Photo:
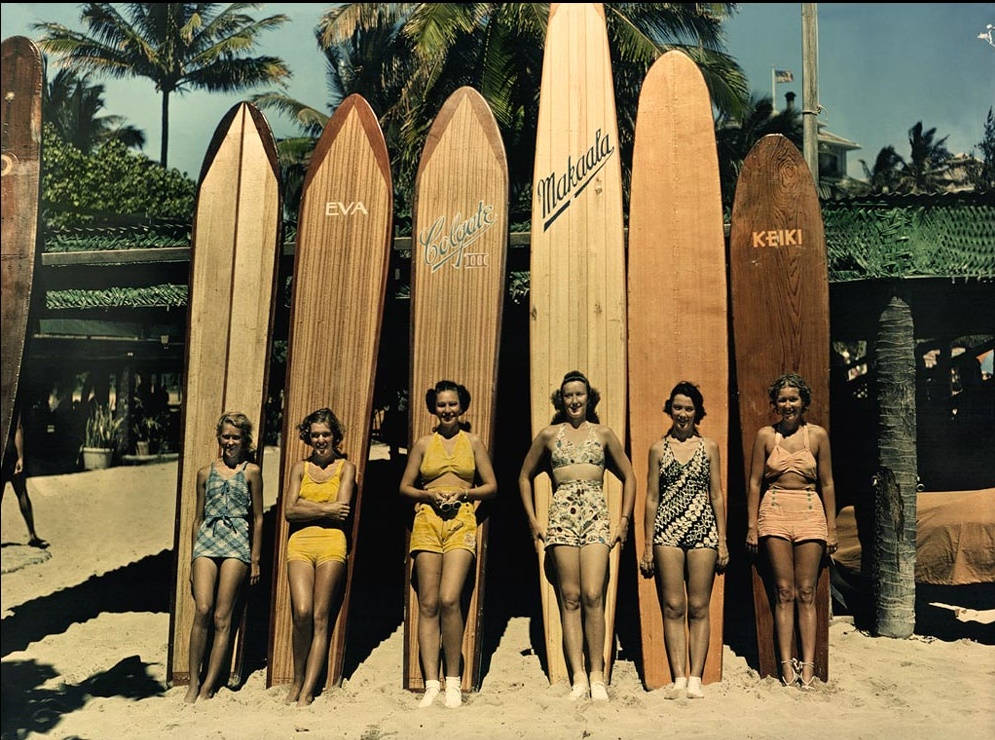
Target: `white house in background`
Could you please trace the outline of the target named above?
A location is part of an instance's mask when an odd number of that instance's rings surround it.
[[[825,124],[818,122],[818,148],[819,176],[820,182],[825,182],[829,184],[837,184],[844,180],[849,179],[847,175],[847,152],[862,149],[860,145],[853,141],[844,138],[827,130]],[[788,91],[785,95],[787,109],[793,108],[796,94]]]

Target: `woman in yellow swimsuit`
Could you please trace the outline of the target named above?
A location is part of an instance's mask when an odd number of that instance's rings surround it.
[[[464,625],[461,603],[463,587],[476,554],[476,519],[474,502],[493,498],[497,492],[497,483],[490,458],[479,437],[466,431],[468,425],[460,423],[460,417],[470,405],[470,395],[466,388],[451,381],[442,380],[426,392],[426,407],[439,420],[435,431],[415,441],[410,451],[400,485],[400,494],[414,501],[416,512],[412,528],[410,546],[418,588],[418,644],[426,690],[418,706],[429,707],[440,692],[439,669],[440,638],[445,664],[445,705],[452,708],[461,705],[461,649]]]
[[[757,554],[761,538],[776,581],[777,598],[774,612],[776,640],[781,660],[782,681],[787,685],[799,683],[806,689],[814,680],[817,621],[815,590],[821,561],[825,552],[833,553],[837,548],[835,498],[829,440],[826,429],[805,421],[804,414],[811,402],[811,390],[800,375],[789,373],[776,378],[768,389],[770,401],[780,421],[758,431],[753,450],[747,502],[748,529],[746,539],[747,551]],[[791,643],[795,628],[796,605],[802,661],[791,658]]]
[[[355,466],[346,459],[339,447],[345,434],[341,424],[330,409],[324,407],[309,414],[298,427],[300,439],[312,447],[312,455],[296,464],[291,474],[291,483],[284,510],[291,532],[287,549],[287,564],[293,621],[292,640],[294,679],[286,701],[303,706],[311,703],[328,657],[331,608],[346,573],[347,542],[346,529],[355,482]]]

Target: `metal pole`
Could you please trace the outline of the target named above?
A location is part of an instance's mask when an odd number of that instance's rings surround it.
[[[772,66],[771,75],[772,105],[772,114],[776,113],[777,110],[776,105],[776,69]]]
[[[817,118],[820,108],[818,97],[818,48],[817,3],[802,3],[802,44],[803,66],[803,153],[818,188],[819,182],[818,155],[818,131]]]

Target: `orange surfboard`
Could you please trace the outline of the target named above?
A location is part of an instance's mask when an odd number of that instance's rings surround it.
[[[661,410],[671,388],[679,381],[690,380],[701,389],[707,414],[699,426],[701,434],[716,441],[720,450],[723,493],[726,489],[728,418],[728,327],[725,251],[717,155],[709,91],[696,64],[681,51],[668,51],[654,63],[642,85],[636,123],[629,225],[629,432],[637,489],[633,525],[638,559],[645,546],[644,522],[649,448],[665,434],[671,421]],[[664,640],[663,617],[655,580],[638,574],[644,684],[652,690],[672,682]],[[710,602],[710,638],[703,679],[705,683],[721,680],[724,576],[717,573]]]
[[[806,415],[807,420],[829,429],[829,320],[828,277],[824,232],[820,206],[811,173],[797,148],[782,135],[767,135],[755,145],[744,162],[735,193],[730,241],[730,275],[739,408],[744,466],[747,479],[757,430],[773,421],[767,389],[773,379],[786,372],[797,372],[804,377],[812,390],[812,404]],[[761,554],[753,564],[752,575],[760,676],[779,676],[779,658],[775,649],[773,619],[774,587],[765,555]],[[828,679],[829,578],[825,560],[817,583],[816,600],[817,614],[816,675],[824,681]],[[798,658],[796,638],[793,651]]]
[[[493,448],[498,365],[508,229],[508,178],[506,156],[498,127],[486,102],[476,90],[463,86],[449,97],[438,114],[427,137],[416,180],[413,231],[416,237],[412,252],[410,419],[412,441],[431,432],[435,420],[420,403],[425,391],[443,378],[466,385],[472,401],[465,418],[488,450]],[[488,520],[479,519],[475,568],[465,588],[470,591],[464,629],[462,687],[467,692],[479,687]],[[420,691],[424,685],[417,640],[418,594],[412,584],[413,558],[407,556],[404,646],[404,687]]]
[[[190,588],[192,525],[196,512],[198,471],[219,457],[215,424],[224,411],[245,412],[255,427],[258,463],[263,462],[258,438],[264,428],[264,404],[272,334],[281,209],[278,159],[273,135],[262,113],[246,102],[232,107],[218,125],[207,152],[201,172],[193,229],[182,421],[182,443],[177,486],[176,525],[174,535],[174,572],[167,674],[173,686],[189,684],[189,641],[195,606]],[[236,618],[229,683],[240,682],[244,639],[244,607],[240,619]]]
[[[2,225],[0,272],[0,287],[3,296],[0,302],[0,328],[3,350],[0,365],[0,444],[5,444],[15,422],[14,408],[26,339],[36,252],[40,174],[42,65],[40,53],[35,45],[25,37],[15,36],[2,41],[2,63],[0,67],[2,119],[2,148],[0,169]]]
[[[310,448],[298,439],[296,427],[311,411],[328,406],[346,428],[342,449],[357,468],[348,563],[330,643],[326,688],[341,684],[349,602],[361,508],[364,474],[369,451],[369,432],[392,228],[392,185],[388,153],[377,118],[364,98],[352,94],[341,103],[315,146],[303,187],[296,243],[282,438],[281,479],[274,559],[274,574],[267,686],[293,681],[292,618],[286,563],[288,524],[282,512],[293,466],[310,454]]]
[[[622,439],[626,429],[626,297],[621,174],[611,65],[602,4],[551,4],[545,44],[533,183],[530,271],[530,349],[532,433],[536,435],[549,423],[554,411],[549,400],[567,371],[581,370],[601,393],[598,417]],[[545,552],[539,552],[539,571],[548,676],[551,683],[568,680],[556,588],[546,573]],[[606,597],[605,677],[609,678],[615,650],[614,627],[620,546],[611,549]],[[551,479],[545,471],[534,478],[535,511],[540,521],[546,522],[552,497]],[[612,525],[616,527],[621,516],[622,486],[612,473],[605,476],[604,483]]]

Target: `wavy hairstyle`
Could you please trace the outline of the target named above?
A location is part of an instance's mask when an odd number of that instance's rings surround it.
[[[768,389],[768,394],[772,405],[776,404],[777,398],[779,393],[783,388],[792,387],[797,389],[801,398],[803,405],[803,412],[808,409],[811,403],[811,390],[807,383],[801,375],[789,372],[781,375],[774,380],[770,385]]]
[[[584,382],[588,399],[586,411],[586,420],[593,423],[599,423],[599,418],[595,409],[600,400],[600,394],[598,390],[592,387],[584,374],[576,369],[565,374],[559,388],[551,394],[551,401],[556,412],[551,421],[551,425],[565,422],[567,418],[563,396],[563,389],[566,384],[572,382]]]
[[[297,425],[298,435],[300,440],[310,445],[310,428],[312,424],[327,424],[332,434],[332,447],[338,457],[348,457],[341,451],[340,446],[345,434],[345,428],[329,407],[323,407],[308,414],[301,423]]]
[[[445,391],[451,391],[456,393],[459,401],[461,415],[466,412],[470,405],[471,399],[471,395],[466,387],[453,381],[444,379],[437,382],[433,388],[429,388],[425,394],[425,401],[426,407],[430,414],[436,415],[436,403],[438,394]],[[464,431],[469,431],[471,427],[469,422],[461,421],[458,426]]]
[[[706,415],[706,413],[703,402],[703,397],[698,387],[690,381],[680,381],[672,390],[669,397],[666,401],[664,406],[664,410],[669,416],[673,417],[673,400],[678,394],[687,396],[692,402],[695,409],[694,420],[695,428]]]
[[[229,424],[239,430],[242,436],[241,461],[253,459],[255,452],[255,448],[252,435],[253,429],[253,424],[246,415],[240,412],[227,411],[219,417],[216,427],[216,435],[220,444],[220,439],[224,425]]]

